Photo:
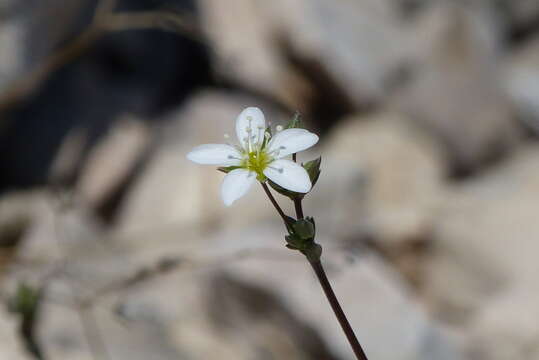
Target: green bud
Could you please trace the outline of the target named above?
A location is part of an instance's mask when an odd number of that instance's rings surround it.
[[[290,249],[297,250],[301,250],[303,247],[302,241],[298,236],[294,234],[290,234],[290,235],[285,236],[285,241],[286,239],[287,244],[286,246]]]
[[[290,121],[285,127],[285,129],[296,128],[302,128],[301,125],[301,115],[299,111],[296,111],[293,117]]]
[[[314,239],[315,235],[315,228],[313,223],[307,219],[300,219],[295,222],[292,226],[295,234],[303,240]]]
[[[309,247],[308,247],[301,252],[307,257],[310,263],[320,261],[321,256],[322,252],[322,248],[319,244],[312,242]]]

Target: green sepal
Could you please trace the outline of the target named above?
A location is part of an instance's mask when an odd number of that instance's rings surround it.
[[[296,111],[293,117],[285,127],[285,129],[296,128],[302,128],[301,121],[301,113],[298,111]]]
[[[307,258],[311,263],[317,262],[321,260],[320,259],[322,254],[322,247],[318,244],[314,242],[312,242],[308,247],[301,251]]]
[[[233,170],[241,168],[240,166],[230,166],[226,167],[218,167],[217,170],[224,173],[228,173]]]
[[[300,239],[305,240],[314,239],[315,235],[315,227],[313,223],[311,222],[309,218],[304,218],[306,219],[300,219],[293,223],[292,227],[295,235],[297,235]]]
[[[304,167],[308,174],[310,178],[312,185],[312,187],[314,187],[318,180],[320,175],[321,170],[320,169],[321,161],[321,157],[318,157],[317,159],[309,161],[301,165]]]
[[[303,241],[294,234],[290,234],[285,236],[285,241],[286,239],[287,245],[286,245],[289,249],[298,250],[302,251],[301,250],[303,247]]]

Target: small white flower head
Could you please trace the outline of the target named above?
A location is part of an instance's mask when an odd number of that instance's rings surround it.
[[[196,163],[201,164],[234,167],[224,178],[221,188],[221,196],[226,206],[230,206],[233,202],[246,194],[255,180],[264,181],[268,178],[275,183],[288,190],[301,193],[306,193],[310,191],[312,185],[307,171],[301,166],[292,161],[283,158],[287,156],[307,149],[318,143],[318,136],[304,129],[294,128],[282,130],[272,136],[266,130],[265,117],[261,110],[255,107],[250,107],[243,110],[236,120],[236,135],[241,145],[215,144],[206,144],[195,147],[192,151],[187,154],[187,158]]]

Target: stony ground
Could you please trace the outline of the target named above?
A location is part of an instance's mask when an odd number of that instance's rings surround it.
[[[189,93],[184,101],[149,119],[128,110],[113,118],[104,134],[96,139],[81,126],[72,128],[63,139],[47,174],[51,182],[66,182],[67,186],[40,185],[2,192],[0,199],[0,292],[6,304],[21,282],[43,290],[33,332],[47,359],[193,359],[352,359],[352,354],[305,259],[284,247],[282,224],[258,187],[229,209],[219,201],[220,172],[187,162],[184,154],[199,143],[222,142],[224,133],[233,134],[234,117],[246,106],[260,106],[274,125],[285,123],[294,109],[303,111],[306,125],[321,136],[320,144],[299,158],[307,161],[322,154],[322,174],[318,185],[305,201],[305,212],[317,219],[318,240],[324,248],[323,260],[339,298],[371,360],[539,360],[539,269],[536,258],[539,250],[539,41],[539,3],[535,1],[379,1],[276,0],[271,2],[198,0],[199,20],[211,50],[211,65],[217,81]],[[32,359],[20,330],[20,318],[3,305],[0,309],[0,359]],[[0,25],[0,47],[13,50],[1,56],[0,71],[16,75],[26,72],[19,38],[28,25],[15,19]],[[9,86],[9,77],[2,80],[2,90]]]

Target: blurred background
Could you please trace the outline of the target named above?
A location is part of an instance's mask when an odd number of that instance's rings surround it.
[[[260,106],[273,125],[285,124],[296,110],[302,111],[305,126],[320,135],[320,144],[298,157],[302,162],[322,155],[322,176],[303,204],[306,214],[315,216],[326,270],[366,352],[372,360],[539,360],[539,143],[539,1],[533,0],[0,0],[0,359],[190,360],[207,359],[312,359],[345,360],[354,357],[305,258],[284,248],[284,227],[259,187],[227,209],[219,198],[220,172],[188,162],[184,154],[200,143],[223,143],[223,133],[234,134],[234,119],[245,106]],[[292,207],[279,195],[280,204],[292,215]]]

